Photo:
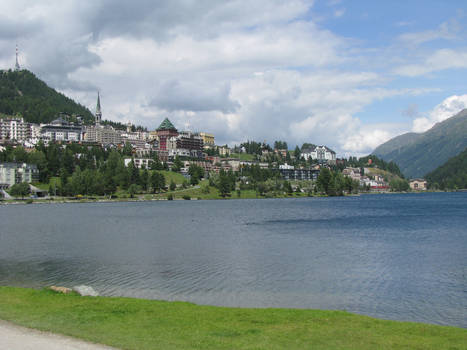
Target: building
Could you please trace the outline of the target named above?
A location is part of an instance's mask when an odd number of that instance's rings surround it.
[[[230,156],[231,152],[230,148],[226,146],[220,146],[218,147],[219,155],[222,156],[228,156],[226,157]]]
[[[315,160],[319,162],[334,163],[336,162],[336,153],[332,150],[326,146],[316,146],[302,150],[300,156],[307,160],[312,159],[310,160]]]
[[[182,131],[176,136],[172,136],[169,138],[165,139],[165,150],[167,151],[168,157],[173,158],[176,156],[182,157],[201,158],[203,157],[203,141],[201,137],[198,133],[194,133],[189,131]],[[162,139],[159,135],[160,145],[162,144]],[[161,145],[158,149],[162,150]]]
[[[129,139],[122,138],[122,142],[126,144],[128,143],[132,146],[134,153],[136,153],[138,157],[150,156],[151,152],[152,152],[156,150],[154,147],[154,143],[152,143],[145,141],[141,140]]]
[[[204,132],[200,132],[199,135],[202,139],[203,141],[203,145],[206,147],[214,147],[215,143],[215,138],[213,134],[206,133]]]
[[[423,179],[413,179],[409,181],[409,185],[412,190],[417,190],[421,191],[422,190],[427,190],[427,181]]]
[[[194,133],[189,131],[184,131],[180,132],[177,138],[177,147],[185,149],[192,150],[202,151],[203,149],[203,140],[198,133]]]
[[[285,158],[287,157],[287,154],[288,150],[286,149],[274,149],[274,152],[280,156],[280,157]]]
[[[39,177],[39,172],[35,164],[17,163],[0,163],[0,185],[3,187],[7,186],[11,186],[18,183],[25,182],[29,183],[38,181]]]
[[[293,170],[294,168],[294,166],[293,165],[289,165],[286,163],[284,164],[279,165],[279,169],[288,170]]]
[[[202,158],[203,144],[204,146],[203,140],[199,133],[195,133],[188,131],[183,131],[178,134],[177,140],[177,149],[184,149],[189,150],[192,157],[198,158]]]
[[[153,159],[147,158],[125,158],[124,161],[125,167],[128,167],[132,160],[136,168],[140,169],[144,168],[149,169],[150,167],[150,165],[153,161]]]
[[[133,127],[133,126],[130,121],[129,123],[128,121],[126,129],[126,132],[121,132],[121,135],[124,140],[148,141],[152,139],[149,132],[145,131],[138,130],[132,131]]]
[[[63,117],[59,117],[53,121],[49,124],[41,125],[41,138],[46,139],[50,141],[56,141],[77,142],[82,141],[83,131],[81,126],[77,126],[69,122],[65,119]]]
[[[95,120],[95,125],[85,127],[83,140],[87,142],[94,143],[98,143],[105,146],[110,145],[117,145],[122,143],[123,139],[121,133],[113,128],[112,126],[106,125],[101,125],[102,115],[99,92],[98,91],[97,103],[96,107]]]
[[[319,176],[320,170],[314,169],[296,169],[287,167],[287,168],[278,169],[279,172],[282,178],[286,180],[317,180],[318,176]]]
[[[11,117],[13,118],[6,118],[0,119],[0,142],[11,141],[15,141],[20,142],[25,141],[31,138],[32,134],[32,128],[30,123],[25,122],[23,118]]]
[[[382,179],[380,178],[375,179],[374,177],[372,178],[366,177],[368,176],[362,176],[360,180],[360,186],[369,188],[373,191],[385,192],[389,190],[390,188],[388,183]]]
[[[342,173],[343,175],[349,177],[353,180],[360,181],[361,177],[360,170],[360,168],[356,168],[348,167],[344,169]]]
[[[159,150],[163,151],[167,151],[168,150],[167,145],[167,141],[172,137],[177,137],[179,134],[177,130],[174,125],[170,122],[168,118],[165,118],[164,120],[156,130],[156,134],[159,144]]]
[[[99,143],[103,145],[117,145],[122,143],[123,141],[121,133],[116,130],[112,127],[107,125],[104,126],[100,125],[92,126],[85,127],[84,137],[84,141],[92,143]]]

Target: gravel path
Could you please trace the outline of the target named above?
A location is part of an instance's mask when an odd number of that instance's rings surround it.
[[[4,321],[0,321],[0,349],[11,350],[111,350],[115,350],[115,348],[105,346],[91,343],[65,336],[39,331],[18,326]]]

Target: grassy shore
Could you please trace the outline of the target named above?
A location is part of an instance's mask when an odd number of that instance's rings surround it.
[[[47,290],[39,290],[8,287],[0,287],[0,318],[21,325],[71,336],[124,349],[332,349],[467,349],[467,333],[465,329],[413,323],[381,320],[340,311],[301,310],[293,309],[250,309],[201,306],[183,302],[171,302],[123,298],[99,297],[81,297],[75,294],[63,295]]]

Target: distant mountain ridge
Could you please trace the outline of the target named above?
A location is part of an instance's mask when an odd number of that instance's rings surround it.
[[[48,123],[55,119],[60,113],[64,113],[68,115],[80,115],[83,119],[85,123],[91,123],[95,119],[89,109],[81,105],[50,87],[46,83],[39,79],[31,72],[27,70],[14,71],[8,70],[0,71],[0,113],[8,115],[13,115],[20,114],[26,121],[36,123]]]
[[[407,133],[396,137],[377,147],[372,153],[386,161],[394,161],[398,165],[405,176],[411,178],[422,177],[444,163],[450,158],[455,156],[464,150],[467,146],[467,109],[465,109],[454,116],[442,122],[436,124],[430,129],[423,133]]]

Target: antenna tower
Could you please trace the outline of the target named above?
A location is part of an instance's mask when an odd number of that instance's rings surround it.
[[[18,46],[16,43],[16,56],[15,71],[19,71],[20,69],[20,67],[18,59]]]

